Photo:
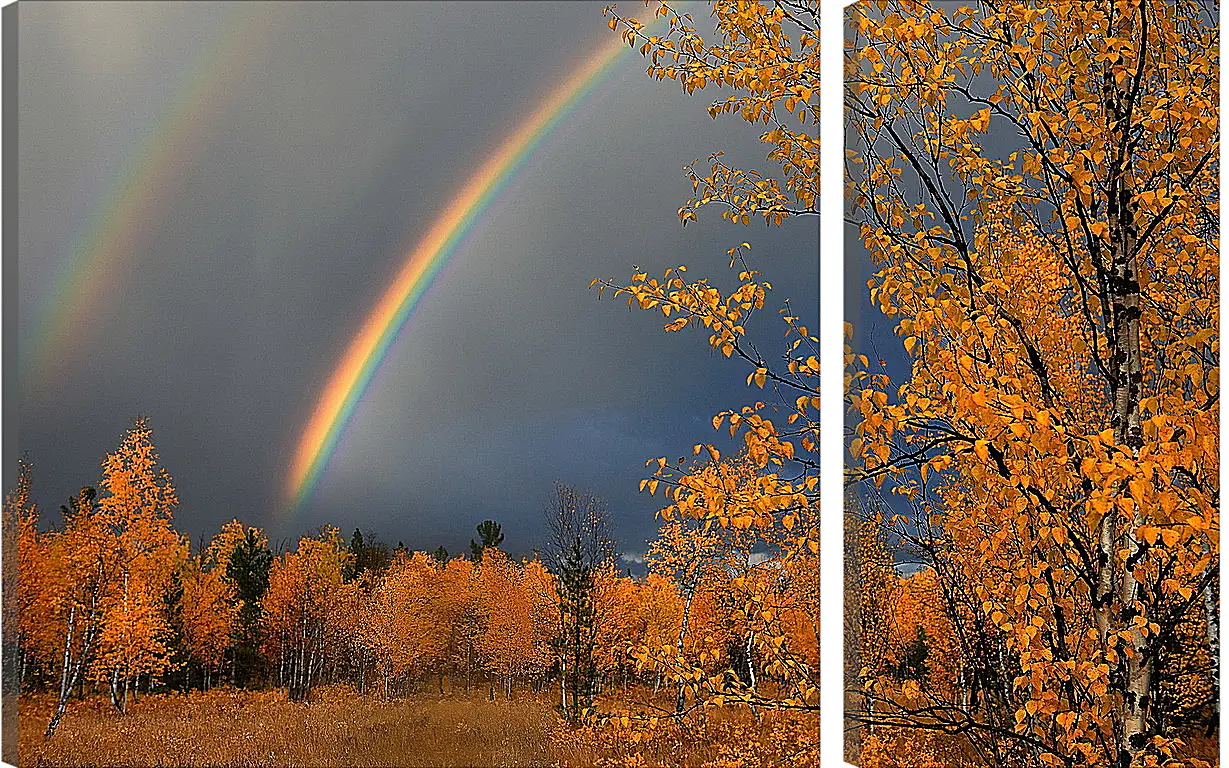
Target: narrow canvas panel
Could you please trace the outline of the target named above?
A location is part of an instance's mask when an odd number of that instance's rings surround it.
[[[819,0],[713,0],[607,8],[604,3],[20,3],[4,9],[4,150],[3,759],[24,766],[813,766],[819,763]]]
[[[1100,0],[981,3],[888,1],[857,3],[848,14],[846,34],[847,326],[845,719],[847,760],[864,767],[1219,765],[1219,48],[1216,4],[1190,0]]]

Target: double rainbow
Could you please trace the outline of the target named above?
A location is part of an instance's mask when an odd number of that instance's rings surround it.
[[[566,81],[559,85],[492,157],[475,173],[434,222],[427,233],[407,254],[402,268],[380,298],[331,375],[300,438],[286,479],[285,490],[292,512],[312,492],[363,395],[397,336],[439,271],[472,228],[481,214],[496,200],[518,170],[551,133],[586,100],[610,72],[622,52],[629,50],[627,44],[616,38],[588,58]]]

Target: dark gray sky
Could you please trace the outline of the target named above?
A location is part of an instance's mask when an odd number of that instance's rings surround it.
[[[411,247],[476,168],[595,47],[610,40],[599,3],[273,4],[256,11],[225,4],[33,4],[20,7],[18,327],[5,332],[23,355],[18,390],[18,447],[36,462],[35,497],[53,510],[81,485],[97,483],[99,462],[138,413],[150,416],[159,450],[181,493],[176,525],[195,538],[233,517],[270,528],[274,537],[299,535],[325,522],[367,529],[414,548],[463,547],[484,517],[502,521],[512,551],[527,551],[541,540],[541,507],[554,479],[590,489],[610,500],[624,552],[643,552],[658,500],[636,493],[645,458],[689,454],[692,443],[713,439],[712,414],[756,399],[744,384],[745,370],[709,352],[702,333],[662,334],[661,319],[588,291],[592,277],[627,278],[634,263],[654,273],[680,262],[729,286],[726,248],[748,239],[757,265],[802,312],[817,312],[817,221],[795,220],[780,228],[731,226],[713,209],[683,230],[675,212],[691,191],[679,167],[721,149],[736,164],[769,170],[757,129],[735,118],[710,119],[704,109],[715,93],[687,97],[674,84],[649,81],[639,55],[625,54],[610,80],[537,151],[456,252],[390,351],[315,492],[295,519],[277,521],[287,469],[297,440],[331,370]],[[87,270],[90,307],[68,326],[69,340],[49,366],[34,367],[26,353],[44,343],[41,320],[75,295],[56,296],[54,281],[140,163],[130,237],[118,258]],[[781,326],[772,306],[750,330],[767,353],[780,351]]]

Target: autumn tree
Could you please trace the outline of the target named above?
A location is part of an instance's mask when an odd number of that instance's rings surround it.
[[[160,464],[147,420],[139,417],[125,435],[118,449],[105,458],[96,518],[109,550],[102,557],[111,560],[114,571],[112,588],[102,596],[103,620],[91,669],[94,678],[109,682],[113,704],[122,712],[127,711],[129,692],[141,676],[158,677],[170,667],[171,649],[166,645],[170,629],[164,607],[173,575],[187,557],[187,542],[172,526],[172,513],[179,501],[170,474]]]
[[[486,674],[489,694],[493,698],[497,682],[509,697],[516,679],[543,676],[552,658],[552,643],[557,620],[551,611],[554,603],[553,578],[537,560],[518,564],[492,546],[478,563],[459,557],[441,564],[436,557],[419,552],[398,557],[388,571],[375,579],[357,630],[364,649],[370,654],[382,677],[385,697],[392,695],[398,680],[421,679],[433,673],[438,675],[438,692],[444,694],[443,679],[446,671],[464,675],[466,696],[472,691],[475,672]]]
[[[440,607],[442,621],[448,632],[449,638],[447,661],[450,672],[463,674],[465,695],[469,696],[473,685],[473,675],[480,665],[477,649],[489,615],[489,604],[478,586],[476,563],[460,556],[448,561],[438,574],[439,591],[443,595]]]
[[[684,656],[693,600],[703,581],[711,589],[729,591],[731,578],[747,571],[755,536],[748,533],[750,527],[722,525],[719,515],[699,517],[670,515],[660,526],[657,537],[651,544],[646,557],[651,571],[663,575],[677,586],[683,601],[682,615],[675,647],[680,658]],[[737,473],[743,473],[742,482],[754,475],[755,468],[747,462],[714,462],[699,471],[700,477],[709,472],[723,475],[719,481],[724,488],[728,479],[738,483]],[[751,634],[738,641],[749,674]],[[682,712],[685,703],[684,680],[680,678],[677,685],[676,712]]]
[[[506,697],[511,697],[514,678],[542,672],[548,664],[549,656],[546,649],[536,642],[534,619],[534,594],[526,581],[524,566],[511,560],[493,545],[483,547],[483,556],[477,571],[476,587],[485,601],[485,624],[477,643],[477,653],[483,668],[488,674],[490,699],[494,699],[495,681],[499,680]]]
[[[896,529],[934,568],[978,701],[921,684],[894,693],[865,677],[858,692],[880,704],[869,720],[902,728],[959,733],[988,765],[1197,765],[1181,738],[1191,725],[1158,708],[1162,686],[1176,678],[1175,658],[1213,644],[1218,550],[1218,179],[1218,32],[1206,8],[1187,0],[982,3],[951,9],[906,0],[855,7],[847,68],[853,149],[850,215],[875,267],[869,298],[893,322],[912,367],[897,381],[850,354],[853,481],[880,483],[907,513]]]
[[[0,515],[0,548],[3,556],[0,560],[0,627],[3,645],[0,655],[0,694],[12,702],[17,701],[23,685],[29,641],[23,635],[20,618],[23,607],[18,584],[20,572],[19,555],[23,528],[31,528],[35,536],[25,535],[26,546],[33,549],[27,555],[39,556],[37,534],[37,508],[30,499],[32,464],[24,455],[19,461],[16,487],[6,493]],[[4,717],[3,727],[8,737],[4,738],[0,757],[11,763],[17,763],[16,729],[16,707],[11,707]]]
[[[48,592],[49,580],[46,543],[38,528],[39,511],[31,496],[33,464],[24,457],[19,460],[16,486],[5,495],[3,511],[5,557],[4,566],[4,628],[5,658],[10,667],[5,672],[5,692],[15,694],[25,680],[27,671],[38,658],[49,661],[54,644],[55,622],[49,610]],[[17,684],[10,687],[13,677]]]
[[[192,557],[185,562],[175,575],[178,584],[175,619],[172,623],[177,631],[177,645],[186,662],[193,663],[201,669],[202,687],[208,688],[215,674],[222,669],[225,655],[232,647],[237,630],[240,609],[234,584],[228,579],[223,568],[205,566],[203,557]]]
[[[363,628],[375,576],[369,572],[361,578],[343,582],[332,596],[326,610],[326,622],[328,629],[325,640],[326,650],[320,665],[319,679],[322,684],[332,684],[342,681],[354,681],[354,677],[358,676],[358,685],[365,693],[366,655],[363,650],[360,634]]]
[[[224,524],[199,554],[202,567],[207,570],[220,569],[225,575],[228,568],[230,559],[236,549],[243,543],[249,528],[235,518]]]
[[[890,631],[900,588],[891,551],[895,542],[889,541],[883,516],[885,507],[876,495],[865,497],[852,491],[846,493],[844,524],[844,640],[844,686],[851,691],[856,691],[858,678],[873,670],[877,675],[886,674],[890,661]],[[845,744],[846,761],[858,764],[861,741],[853,731]],[[855,694],[850,697],[849,706],[874,712],[874,700],[860,701]],[[873,731],[873,723],[866,730]]]
[[[631,653],[643,640],[645,633],[645,616],[642,609],[643,595],[639,584],[628,576],[621,577],[612,566],[599,571],[595,580],[595,614],[597,618],[595,645],[596,668],[603,679],[611,676],[624,682],[624,687],[635,672]]]
[[[314,686],[318,682],[332,646],[339,640],[339,614],[334,611],[334,603],[342,593],[343,569],[352,566],[353,558],[336,528],[324,525],[318,537],[302,537],[294,551],[285,553],[274,561],[269,574],[269,584],[262,606],[266,626],[265,646],[278,660],[278,683],[287,687],[291,701],[308,701]]]
[[[955,655],[953,631],[943,607],[944,600],[936,572],[928,567],[898,578],[894,591],[895,599],[891,620],[885,624],[888,646],[885,660],[897,679],[924,682],[933,690],[942,692],[949,697],[955,696],[956,670],[958,660]]]
[[[371,654],[381,676],[384,697],[388,698],[394,677],[414,672],[442,672],[448,657],[452,630],[447,606],[450,596],[445,590],[456,585],[445,583],[441,576],[441,567],[436,560],[420,553],[395,558],[392,565],[377,581],[365,606],[359,633],[363,647]]]
[[[659,539],[651,552],[657,568],[672,564],[675,578],[687,579],[686,571],[695,568],[701,571],[687,623],[697,623],[697,632],[679,632],[668,645],[642,646],[634,654],[642,665],[663,670],[678,689],[675,712],[680,716],[703,707],[740,703],[752,706],[809,711],[818,709],[818,513],[803,486],[783,482],[777,473],[761,471],[747,455],[702,463],[685,475],[675,477],[658,473],[657,478],[672,485],[667,497],[679,499],[660,510],[664,533],[679,540]],[[759,688],[757,681],[765,673],[776,683],[771,689]],[[696,562],[687,561],[686,548],[700,545]]]
[[[775,590],[780,612],[780,633],[785,639],[779,642],[800,659],[806,670],[818,670],[820,663],[820,608],[821,576],[818,553],[811,553],[808,545],[807,555],[783,558],[779,569],[774,569],[771,563],[760,570]],[[771,636],[769,642],[777,642],[775,636]]]
[[[148,423],[142,417],[125,434],[118,449],[102,461],[101,495],[87,486],[63,508],[63,530],[38,534],[35,517],[27,516],[27,538],[35,545],[39,560],[26,563],[30,587],[37,589],[40,607],[32,612],[45,646],[44,661],[58,676],[58,698],[45,735],[51,738],[63,716],[71,691],[87,677],[108,684],[112,703],[122,712],[127,711],[129,694],[143,675],[147,685],[172,666],[167,601],[174,575],[187,556],[186,542],[171,526],[171,516],[178,499],[169,473],[160,464]]]
[[[165,601],[171,630],[172,666],[182,671],[182,686],[187,690],[194,674],[198,676],[202,687],[208,689],[228,668],[230,680],[234,684],[237,666],[237,637],[240,629],[239,616],[242,610],[235,584],[227,572],[227,566],[234,551],[243,541],[246,527],[234,519],[223,525],[219,531],[207,544],[202,540],[198,554],[186,558],[172,576],[172,584]]]
[[[667,22],[665,34],[649,34],[641,21],[620,14],[614,5],[605,9],[611,27],[649,60],[649,77],[674,80],[689,94],[709,88],[730,92],[709,104],[710,115],[734,114],[753,125],[768,128],[759,138],[771,148],[767,159],[780,169],[779,177],[728,167],[718,152],[711,157],[711,171],[705,176],[692,165],[686,169],[696,195],[678,210],[682,223],[695,219],[700,207],[717,205],[723,218],[746,225],[756,216],[773,225],[818,214],[818,106],[813,101],[819,82],[819,6],[812,0],[769,4],[747,0],[718,0],[711,5],[716,37],[707,40],[697,31],[691,14],[680,14],[667,3],[655,3],[654,17]],[[763,355],[746,335],[752,316],[763,308],[772,285],[747,260],[752,245],[743,243],[728,250],[730,268],[737,271],[737,287],[725,292],[705,278],[690,279],[685,265],[666,270],[660,279],[638,271],[627,284],[596,278],[591,285],[627,298],[629,306],[663,313],[667,333],[702,327],[708,331],[711,349],[748,366],[747,383],[769,391],[773,402],[758,401],[714,416],[714,428],[724,423],[746,439],[749,456],[760,465],[788,461],[804,481],[819,468],[813,453],[818,445],[818,340],[786,299],[779,312],[786,326],[787,352],[779,367]],[[658,471],[678,474],[683,466],[667,467],[663,461]]]
[[[524,563],[522,577],[525,590],[531,601],[531,616],[535,667],[530,673],[535,682],[535,691],[545,684],[547,671],[554,661],[559,644],[558,632],[562,624],[555,576],[540,559],[536,558]]]
[[[48,590],[42,596],[50,608],[47,660],[54,670],[58,666],[57,703],[45,734],[47,739],[53,735],[66,709],[68,698],[75,686],[84,678],[101,630],[104,600],[115,576],[115,564],[106,533],[97,514],[95,488],[85,487],[69,502],[62,531],[41,537],[40,553],[47,581],[40,584]]]

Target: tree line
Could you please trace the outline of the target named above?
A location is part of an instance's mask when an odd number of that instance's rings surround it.
[[[556,484],[544,509],[549,535],[540,558],[514,559],[499,549],[503,530],[494,520],[480,523],[468,557],[389,547],[356,530],[348,543],[332,525],[299,540],[293,548],[275,554],[263,530],[233,519],[195,551],[172,523],[178,499],[170,473],[160,465],[149,423],[139,418],[104,462],[98,490],[86,486],[62,508],[62,524],[46,529],[31,498],[33,465],[22,460],[16,486],[4,500],[5,533],[15,541],[16,613],[6,640],[23,689],[52,691],[58,702],[46,732],[53,735],[72,697],[103,693],[121,714],[148,692],[201,690],[222,684],[242,688],[282,688],[293,701],[309,702],[316,685],[346,683],[360,694],[389,698],[413,693],[457,691],[512,697],[517,689],[557,692],[560,712],[577,721],[601,690],[668,686],[681,709],[687,699],[676,662],[682,658],[714,674],[726,673],[752,687],[767,671],[741,610],[740,599],[753,590],[772,598],[791,651],[815,663],[819,647],[815,607],[795,599],[795,581],[808,575],[769,552],[753,551],[756,542],[736,528],[709,530],[675,521],[665,523],[648,551],[649,575],[641,580],[618,573],[607,506],[594,495]],[[665,648],[673,658],[640,655],[637,651]],[[754,476],[744,467],[736,477],[747,480]]]

